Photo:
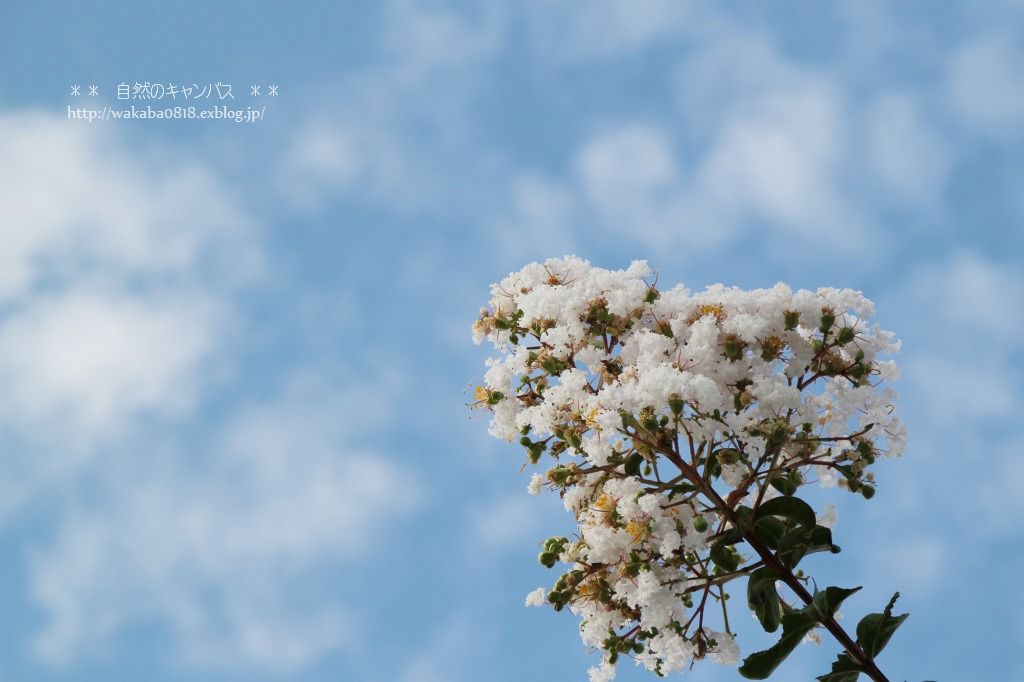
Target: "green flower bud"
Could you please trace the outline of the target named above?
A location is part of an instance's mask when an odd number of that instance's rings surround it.
[[[556,485],[561,486],[565,484],[572,477],[572,469],[562,465],[551,468],[547,473],[547,479]]]
[[[549,538],[545,541],[544,547],[546,552],[560,553],[563,545],[567,543],[567,538],[558,536]]]
[[[538,555],[538,560],[541,565],[547,568],[552,568],[556,563],[558,558],[557,555],[551,552],[543,552]]]
[[[853,341],[855,335],[853,329],[849,327],[843,327],[838,333],[836,341],[840,345],[844,345],[852,341]]]
[[[780,445],[786,442],[789,436],[788,430],[785,425],[779,424],[773,430],[770,436],[770,441],[776,445]]]
[[[835,321],[835,315],[827,311],[822,314],[820,319],[819,330],[823,333],[827,333],[832,327]]]
[[[670,408],[673,414],[678,417],[682,414],[685,405],[684,401],[680,398],[676,397],[677,398],[670,398],[668,402]]]
[[[728,339],[724,345],[724,355],[731,361],[737,361],[742,355],[742,344],[734,339]]]
[[[868,485],[864,485],[860,490],[860,494],[867,500],[869,500],[873,498],[875,494],[876,490],[873,486]]]
[[[654,302],[660,297],[660,293],[652,287],[647,292],[645,296],[645,302],[649,304]]]
[[[706,519],[700,515],[694,516],[693,523],[694,528],[698,533],[702,533],[708,530],[708,523]]]
[[[794,330],[798,326],[800,313],[795,311],[786,311],[784,314],[785,330]]]

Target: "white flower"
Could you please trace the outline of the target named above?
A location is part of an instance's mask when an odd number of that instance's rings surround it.
[[[526,596],[525,602],[525,606],[530,607],[538,607],[546,605],[546,593],[545,588],[539,587],[531,592]]]
[[[616,677],[616,667],[604,659],[599,667],[592,667],[588,669],[589,682],[610,682]]]
[[[559,560],[574,567],[554,588],[556,602],[581,619],[580,635],[586,645],[603,649],[610,632],[658,629],[635,659],[650,670],[681,671],[693,663],[698,635],[714,640],[707,657],[727,665],[736,665],[740,654],[734,636],[708,629],[700,633],[684,602],[685,595],[707,587],[708,538],[732,524],[721,503],[754,505],[776,498],[782,485],[818,481],[824,486],[863,491],[873,479],[865,468],[878,457],[899,455],[905,448],[906,430],[895,412],[896,393],[879,385],[898,378],[898,368],[888,357],[900,348],[892,334],[869,322],[874,307],[860,292],[828,288],[794,291],[783,284],[750,292],[717,284],[695,293],[681,285],[660,291],[647,263],[636,261],[625,270],[605,270],[572,256],[530,264],[492,286],[490,303],[473,327],[474,339],[488,338],[499,352],[490,361],[474,405],[491,411],[490,434],[525,446],[531,465],[552,456],[551,483],[576,521],[575,539],[558,541]],[[591,682],[609,682],[616,672],[607,657],[590,671]],[[549,478],[533,472],[527,490],[539,495]],[[817,523],[832,528],[838,515],[828,504]],[[526,605],[547,604],[544,587],[529,594]],[[713,484],[718,500],[690,484],[701,479]]]
[[[709,639],[715,640],[716,645],[710,649],[708,654],[709,658],[723,665],[732,666],[738,663],[740,656],[740,651],[735,639],[734,635],[722,632],[718,632],[706,629],[705,632]]]
[[[836,525],[838,517],[837,512],[834,506],[826,503],[824,513],[817,517],[817,524],[832,529],[834,529]]]

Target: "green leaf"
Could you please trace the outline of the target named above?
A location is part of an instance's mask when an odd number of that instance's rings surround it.
[[[774,550],[778,548],[779,541],[789,528],[786,523],[774,516],[767,516],[757,520],[753,527],[756,534],[770,549]]]
[[[769,480],[769,484],[785,496],[792,496],[799,487],[796,481],[786,476],[780,475],[776,475]]]
[[[776,581],[779,576],[776,571],[767,567],[763,567],[750,574],[747,591],[748,605],[755,614],[766,632],[773,632],[777,630],[782,618],[780,598],[776,586]]]
[[[872,659],[880,653],[886,645],[897,628],[909,617],[908,613],[897,616],[892,616],[892,608],[900,595],[896,592],[882,613],[872,613],[864,617],[857,626],[857,642],[868,656]]]
[[[809,531],[800,526],[791,526],[779,540],[777,550],[778,557],[788,568],[794,568],[804,556],[810,553],[825,551],[838,552],[839,548],[831,543],[831,530],[823,526],[817,526]]]
[[[744,505],[740,505],[735,510],[737,521],[737,527],[744,529],[750,527],[753,515],[753,511],[751,508]]]
[[[830,672],[816,678],[820,682],[856,682],[860,674],[864,670],[846,653],[844,652],[839,654],[837,660],[832,664],[832,668]]]
[[[761,504],[755,512],[755,521],[766,516],[779,516],[793,520],[810,529],[814,528],[816,524],[816,517],[812,508],[805,502],[798,498],[789,496],[775,498]]]
[[[634,452],[627,459],[624,465],[624,470],[627,476],[637,476],[639,473],[641,464],[643,463],[644,459],[640,453]]]
[[[834,615],[837,609],[846,598],[862,588],[849,588],[829,587],[824,590],[816,592],[811,603],[799,611],[787,613],[780,618],[783,632],[779,641],[771,648],[751,655],[744,662],[739,671],[741,675],[749,679],[766,679],[796,647],[805,635],[825,619]],[[826,677],[817,679],[824,679],[828,682],[854,682],[857,677]],[[853,670],[836,669],[837,660],[830,675],[837,673],[850,674]],[[755,578],[760,569],[751,575],[751,583]],[[748,582],[748,603],[750,600],[750,586]],[[767,579],[760,577],[759,582]]]
[[[737,528],[734,527],[722,532],[717,538],[717,543],[720,543],[728,545],[733,545],[743,541],[743,533]]]
[[[825,526],[817,526],[811,531],[810,538],[810,546],[807,553],[813,553],[823,551],[829,551],[833,553],[839,553],[840,548],[832,543],[832,536],[831,529]]]
[[[831,586],[824,590],[815,592],[812,603],[810,607],[813,616],[820,621],[833,616],[843,601],[847,598],[861,589],[863,589],[859,586],[854,588],[843,588]]]
[[[738,672],[747,679],[767,679],[774,671],[796,647],[807,633],[815,627],[816,622],[812,617],[801,611],[788,614],[782,617],[783,634],[778,642],[769,649],[752,654],[745,659]]]
[[[721,475],[721,463],[718,457],[718,451],[712,451],[705,461],[703,480],[710,480],[716,478]]]

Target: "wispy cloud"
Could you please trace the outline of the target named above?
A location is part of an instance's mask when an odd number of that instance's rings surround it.
[[[291,365],[278,393],[261,401],[222,402],[220,426],[204,425],[199,409],[221,382],[230,380],[237,359],[227,351],[260,321],[247,320],[238,299],[261,275],[262,251],[259,229],[211,165],[175,160],[158,144],[136,151],[118,130],[69,124],[47,114],[23,113],[0,116],[0,146],[5,162],[0,190],[0,199],[12,210],[0,229],[6,242],[0,277],[0,377],[5,382],[0,423],[21,447],[7,455],[0,485],[7,511],[47,495],[56,531],[35,541],[29,566],[31,596],[46,615],[46,625],[33,639],[33,651],[48,664],[72,663],[115,648],[119,635],[141,623],[159,623],[175,639],[180,662],[187,666],[292,671],[347,646],[359,612],[316,591],[318,571],[344,565],[391,520],[415,507],[419,481],[374,448],[359,445],[363,426],[373,423],[378,405],[328,383],[322,367]]]
[[[871,105],[866,114],[868,164],[875,175],[894,197],[919,206],[933,206],[941,200],[952,168],[951,152],[945,139],[925,112],[919,99],[905,93],[880,95]]]
[[[146,413],[179,413],[193,404],[202,379],[199,369],[212,352],[220,326],[216,303],[197,293],[143,295],[81,287],[54,295],[42,294],[7,317],[0,329],[0,376],[6,388],[0,398],[6,422],[51,435],[41,440],[57,447],[79,445],[114,435],[134,417]],[[52,437],[56,425],[62,437]]]
[[[605,60],[638,52],[674,38],[691,14],[690,3],[671,0],[598,0],[581,5],[571,2],[546,2],[542,0],[533,4],[530,13],[530,27],[535,40],[535,48],[547,59],[553,58],[565,62]]]
[[[179,161],[159,146],[134,147],[114,129],[71,124],[52,114],[26,111],[0,113],[0,203],[6,207],[0,231],[5,247],[0,258],[0,373],[6,387],[0,399],[0,424],[16,445],[8,451],[0,478],[5,511],[19,506],[55,481],[74,474],[78,467],[144,420],[186,416],[196,405],[206,381],[216,375],[214,361],[230,335],[232,291],[260,271],[260,252],[254,245],[255,224],[213,169],[201,163]]]
[[[972,130],[985,136],[993,136],[1000,139],[1019,138],[1024,120],[1024,87],[1022,83],[1024,71],[1024,47],[1018,37],[1008,32],[1000,32],[978,38],[960,47],[952,58],[948,75],[948,92],[952,105]]]
[[[63,519],[53,541],[37,548],[32,558],[32,594],[48,615],[48,624],[35,640],[36,653],[54,663],[86,657],[90,651],[107,648],[117,633],[137,623],[157,621],[167,626],[177,640],[183,662],[203,667],[239,666],[282,671],[293,670],[340,648],[353,633],[355,615],[334,597],[324,598],[314,577],[317,567],[340,566],[368,544],[385,523],[411,510],[418,499],[418,482],[379,453],[354,446],[349,427],[339,425],[338,415],[358,412],[359,395],[301,387],[238,412],[197,457],[172,446],[109,463],[102,476],[103,496],[71,510]]]
[[[435,209],[451,204],[453,187],[459,184],[464,158],[474,152],[467,138],[475,122],[466,104],[486,82],[479,76],[504,45],[508,30],[508,15],[496,4],[472,3],[470,7],[442,9],[417,0],[395,0],[383,6],[382,28],[367,64],[340,76],[330,118],[313,113],[297,130],[284,155],[278,183],[285,195],[306,208],[317,208],[341,199],[369,200],[401,215],[427,207]]]

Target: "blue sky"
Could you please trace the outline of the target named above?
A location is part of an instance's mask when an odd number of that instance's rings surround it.
[[[581,679],[598,656],[583,649],[569,614],[522,608],[526,592],[552,579],[535,561],[538,540],[570,527],[557,499],[528,497],[519,449],[488,439],[485,421],[466,412],[467,388],[481,379],[486,349],[472,346],[469,329],[490,283],[530,261],[574,253],[610,269],[647,258],[664,283],[857,287],[877,303],[877,321],[902,337],[901,409],[911,431],[907,456],[878,465],[879,493],[870,503],[837,492],[839,556],[814,559],[819,583],[866,586],[844,609],[851,624],[897,591],[911,616],[880,660],[892,680],[1024,679],[1018,652],[1024,631],[1018,575],[1023,564],[1024,460],[1019,452],[1024,288],[1024,8],[1018,3],[792,3],[770,12],[761,3],[704,4],[663,1],[440,3],[345,3],[27,3],[0,9],[0,549],[0,680],[319,680],[423,682]],[[116,105],[117,84],[231,82],[238,107],[267,106],[259,123],[68,120],[66,107]],[[801,681],[824,671],[837,646],[801,646],[779,677]],[[688,674],[694,680],[732,680],[737,673],[708,663]],[[739,626],[745,653],[769,643],[750,623]],[[98,97],[68,95],[73,84],[100,86]],[[619,679],[645,679],[627,664]]]

